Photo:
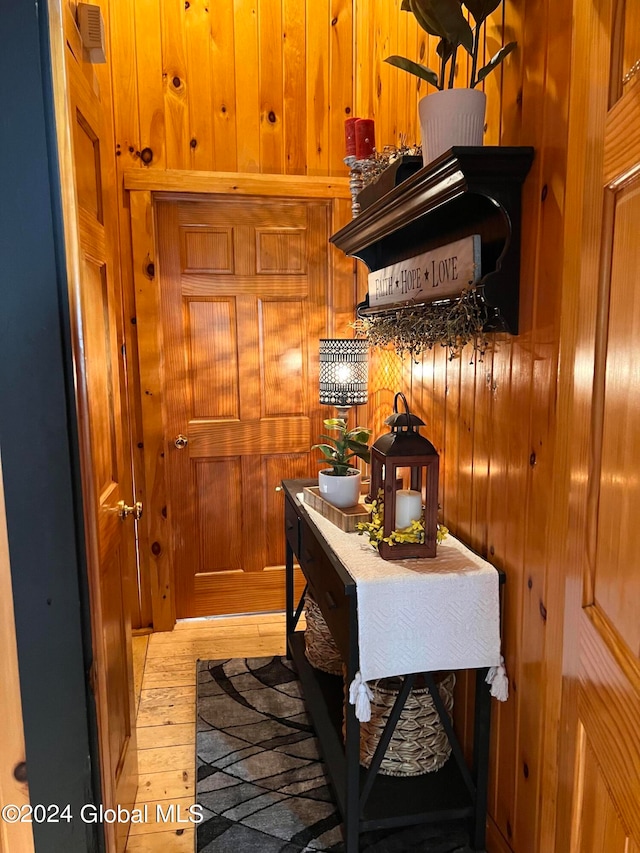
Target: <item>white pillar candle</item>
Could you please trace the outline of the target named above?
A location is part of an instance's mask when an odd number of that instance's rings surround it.
[[[420,492],[413,490],[407,490],[403,489],[396,492],[395,518],[395,529],[400,530],[409,527],[412,521],[419,521],[422,517],[422,501]]]

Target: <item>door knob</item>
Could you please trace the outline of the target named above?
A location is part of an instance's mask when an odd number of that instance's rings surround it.
[[[180,433],[174,440],[174,444],[177,449],[183,449],[187,446],[188,442],[188,438]]]
[[[118,501],[118,514],[121,520],[125,520],[128,516],[133,515],[136,520],[138,520],[142,517],[143,509],[143,504],[139,501],[132,506],[127,505],[124,500]]]

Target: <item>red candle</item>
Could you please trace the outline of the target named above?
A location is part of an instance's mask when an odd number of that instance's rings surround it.
[[[370,119],[357,119],[355,127],[355,135],[356,157],[358,160],[367,159],[373,156],[375,145],[375,140],[374,121]]]
[[[356,134],[355,127],[358,120],[356,117],[352,117],[345,120],[345,132],[346,156],[352,156],[356,154]]]

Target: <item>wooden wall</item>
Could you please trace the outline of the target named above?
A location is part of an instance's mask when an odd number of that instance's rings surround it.
[[[435,65],[435,39],[429,40],[410,15],[399,13],[399,0],[217,0],[206,0],[135,0],[129,3],[110,3],[111,43],[115,96],[116,148],[121,170],[133,167],[320,175],[344,175],[344,120],[351,115],[375,118],[378,149],[401,141],[419,142],[416,102],[432,87],[384,63],[384,57],[396,52]],[[494,92],[489,107],[496,119],[490,123],[487,142],[500,139],[500,73],[486,81],[487,92]],[[488,39],[487,52],[490,56],[503,43],[501,12]],[[466,60],[459,59],[459,76],[466,73]]]
[[[136,0],[110,3],[115,92],[116,138],[121,166],[141,165],[140,152],[148,148],[152,153],[151,168],[327,175],[344,174],[344,119],[351,114],[353,105],[353,0],[174,0]]]
[[[426,354],[415,363],[386,351],[375,358],[373,418],[376,434],[383,431],[382,420],[390,413],[393,392],[403,387],[414,409],[427,423],[423,433],[433,441],[441,455],[441,513],[451,531],[506,572],[503,633],[503,649],[511,682],[511,696],[507,704],[494,703],[490,791],[490,849],[529,853],[552,850],[554,767],[557,745],[558,708],[546,716],[545,703],[552,702],[559,683],[549,681],[547,669],[561,666],[557,635],[547,641],[547,623],[562,618],[546,595],[548,573],[563,571],[563,566],[550,564],[549,533],[553,467],[562,257],[562,231],[566,160],[571,21],[570,5],[543,1],[534,5],[517,0],[506,0],[505,8],[494,14],[488,26],[485,53],[492,56],[502,43],[516,38],[519,50],[485,82],[488,99],[486,144],[533,145],[537,154],[523,192],[520,336],[494,336],[494,345],[480,362],[468,347],[460,358],[450,361],[443,349]],[[413,102],[404,92],[405,81],[379,61],[380,56],[403,51],[404,32],[396,32],[397,18],[386,0],[359,0],[358,6],[370,20],[389,19],[388,30],[376,26],[363,43],[358,40],[356,109],[373,113],[391,139],[399,126],[413,128]],[[470,717],[457,710],[457,727],[469,737]],[[471,708],[465,679],[457,696]],[[432,57],[434,45],[428,40],[423,53]],[[407,104],[408,116],[398,113],[401,103]],[[544,803],[547,825],[540,822]]]
[[[450,362],[442,349],[413,362],[400,360],[392,353],[377,354],[374,362],[370,425],[380,434],[395,391],[403,388],[441,454],[441,500],[443,520],[457,535],[505,571],[504,648],[511,684],[511,700],[495,707],[490,798],[490,850],[529,853],[552,850],[557,717],[549,672],[558,672],[561,651],[556,633],[550,643],[547,628],[562,619],[546,595],[548,573],[560,570],[550,563],[548,540],[559,341],[559,312],[571,23],[571,4],[509,0],[490,19],[484,50],[486,60],[504,43],[516,38],[520,48],[484,84],[488,96],[486,144],[533,145],[537,155],[524,190],[520,336],[500,336],[480,363],[468,352]],[[381,60],[394,52],[434,63],[435,42],[419,31],[394,0],[215,0],[215,16],[206,0],[139,0],[110,3],[118,168],[186,169],[319,175],[343,174],[343,121],[349,114],[375,118],[378,145],[417,140],[416,103],[427,87]],[[458,712],[458,727],[468,731],[470,717]],[[142,164],[143,149],[151,150],[151,164]],[[555,711],[545,716],[547,697]],[[459,77],[465,73],[465,59],[460,60]],[[467,687],[463,680],[460,707]]]

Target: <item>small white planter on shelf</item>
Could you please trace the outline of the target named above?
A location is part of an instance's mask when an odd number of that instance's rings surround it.
[[[359,503],[361,477],[361,472],[357,469],[351,468],[346,476],[334,476],[332,468],[319,471],[319,491],[322,498],[335,506],[343,509],[355,506]]]
[[[486,106],[486,94],[479,89],[455,88],[435,92],[421,99],[418,105],[422,136],[423,164],[427,165],[453,146],[482,146]]]

